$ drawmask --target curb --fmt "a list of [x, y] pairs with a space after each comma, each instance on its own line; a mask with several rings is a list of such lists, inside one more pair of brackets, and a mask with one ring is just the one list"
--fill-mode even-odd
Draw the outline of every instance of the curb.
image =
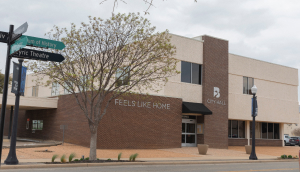
[[22, 165], [5, 165], [0, 167], [0, 169], [18, 169], [39, 168], [54, 168], [75, 167], [85, 167], [106, 166], [111, 166], [132, 165], [174, 165], [195, 164], [217, 164], [238, 163], [257, 163], [278, 162], [298, 162], [298, 159], [294, 159], [290, 160], [255, 160], [257, 161], [250, 160], [230, 161], [193, 161], [165, 162], [120, 162], [100, 163], [83, 163], [63, 164], [42, 164]]

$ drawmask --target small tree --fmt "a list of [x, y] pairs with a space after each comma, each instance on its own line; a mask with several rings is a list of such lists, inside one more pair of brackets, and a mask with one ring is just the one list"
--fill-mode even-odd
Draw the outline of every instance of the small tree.
[[144, 92], [147, 90], [152, 90], [157, 91], [167, 82], [167, 78], [178, 73], [176, 66], [177, 61], [171, 57], [175, 52], [175, 47], [170, 44], [170, 37], [167, 31], [159, 33], [155, 33], [155, 27], [151, 27], [149, 21], [138, 14], [130, 13], [128, 15], [122, 14], [113, 15], [111, 18], [105, 21], [99, 18], [90, 18], [89, 24], [82, 23], [79, 29], [72, 23], [70, 32], [65, 28], [60, 29], [57, 26], [48, 34], [51, 39], [63, 41], [66, 46], [64, 50], [55, 52], [61, 53], [66, 58], [62, 63], [35, 61], [30, 61], [27, 65], [30, 70], [40, 77], [47, 76], [50, 78], [45, 85], [57, 82], [65, 89], [74, 96], [79, 106], [88, 120], [89, 128], [91, 133], [90, 148], [90, 160], [96, 160], [97, 130], [99, 123], [105, 114], [110, 102], [114, 99], [125, 94]]
[[[3, 75], [0, 69], [0, 93], [2, 94], [3, 93], [3, 89], [5, 76], [4, 73]], [[9, 77], [9, 84], [11, 84], [12, 79], [13, 78]]]
[[297, 128], [292, 130], [292, 134], [296, 136], [300, 136], [300, 128]]

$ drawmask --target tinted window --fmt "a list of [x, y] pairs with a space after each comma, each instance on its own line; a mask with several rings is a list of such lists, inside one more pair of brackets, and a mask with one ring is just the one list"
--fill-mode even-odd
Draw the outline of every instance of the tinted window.
[[243, 77], [243, 94], [248, 94], [248, 88], [247, 77]]
[[228, 137], [231, 138], [231, 120], [228, 120]]
[[262, 123], [262, 138], [263, 138], [267, 139], [267, 123]]
[[254, 79], [252, 78], [248, 78], [248, 94], [252, 94], [251, 89], [253, 87], [254, 83]]
[[279, 129], [279, 125], [280, 124], [276, 123], [274, 125], [274, 139], [279, 139], [280, 138], [279, 135], [280, 137]]
[[232, 120], [232, 138], [238, 138], [238, 121], [236, 121]]
[[196, 84], [200, 84], [201, 80], [200, 79], [201, 74], [200, 76], [200, 69], [201, 71], [200, 66], [201, 65], [192, 63], [192, 83]]
[[184, 82], [191, 83], [191, 63], [182, 61], [181, 64], [181, 82]]
[[238, 121], [239, 134], [239, 138], [245, 138], [245, 121]]
[[268, 123], [268, 139], [273, 139], [273, 123]]

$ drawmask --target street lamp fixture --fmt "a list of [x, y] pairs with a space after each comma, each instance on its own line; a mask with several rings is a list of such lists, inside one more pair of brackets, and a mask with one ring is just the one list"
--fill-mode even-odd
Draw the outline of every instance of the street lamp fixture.
[[252, 104], [252, 115], [253, 119], [252, 124], [252, 149], [251, 154], [249, 158], [251, 160], [257, 160], [257, 157], [255, 151], [255, 118], [257, 115], [257, 103], [256, 99], [257, 97], [255, 96], [257, 92], [257, 87], [254, 85], [251, 89], [252, 95], [253, 93]]

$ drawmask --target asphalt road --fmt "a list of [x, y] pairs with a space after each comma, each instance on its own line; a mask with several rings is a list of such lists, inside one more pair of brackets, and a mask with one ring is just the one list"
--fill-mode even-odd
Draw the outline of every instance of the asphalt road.
[[299, 162], [277, 162], [275, 163], [241, 163], [219, 164], [201, 164], [179, 165], [134, 165], [112, 166], [89, 167], [59, 168], [53, 168], [31, 169], [22, 169], [4, 170], [0, 170], [2, 172], [54, 172], [52, 171], [67, 172], [71, 171], [74, 172], [131, 172], [135, 171], [142, 172], [156, 172], [160, 171], [167, 172], [222, 172], [299, 172]]

